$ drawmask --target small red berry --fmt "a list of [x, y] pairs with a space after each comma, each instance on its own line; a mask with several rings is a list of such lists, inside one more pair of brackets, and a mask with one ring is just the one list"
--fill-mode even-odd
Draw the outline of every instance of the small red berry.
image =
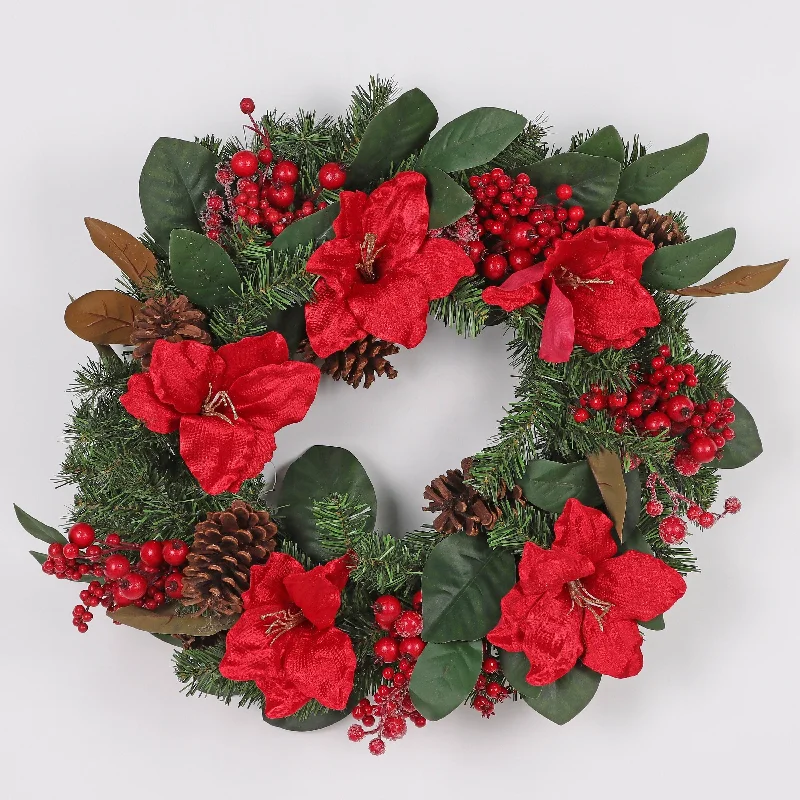
[[412, 611], [405, 611], [399, 617], [395, 623], [394, 629], [398, 636], [405, 638], [416, 637], [421, 633], [423, 625], [422, 617], [419, 613]]
[[95, 539], [95, 532], [94, 528], [86, 523], [79, 522], [71, 527], [68, 534], [69, 542], [82, 549], [92, 544]]
[[574, 421], [580, 424], [587, 422], [590, 418], [589, 412], [584, 408], [579, 408], [573, 413], [573, 417]]
[[418, 636], [412, 636], [402, 640], [400, 644], [399, 650], [401, 654], [406, 655], [415, 660], [420, 656], [426, 645], [426, 643]]
[[163, 561], [163, 543], [154, 540], [150, 540], [141, 545], [140, 550], [140, 560], [149, 567], [158, 567]]
[[661, 412], [652, 412], [644, 419], [644, 426], [646, 430], [652, 433], [657, 433], [670, 428], [670, 418], [665, 414]]
[[378, 756], [384, 754], [385, 750], [385, 744], [382, 739], [378, 738], [370, 740], [368, 747], [371, 754]]
[[687, 518], [692, 521], [697, 521], [704, 512], [702, 508], [698, 505], [695, 504], [688, 507], [686, 514]]
[[240, 102], [240, 108], [243, 113], [248, 115], [252, 114], [255, 109], [254, 101], [250, 98], [243, 98]]
[[707, 512], [703, 512], [697, 520], [698, 524], [703, 528], [709, 528], [713, 526], [716, 522], [716, 518], [713, 513]]
[[117, 589], [120, 595], [127, 600], [132, 601], [138, 600], [144, 596], [147, 590], [147, 582], [145, 578], [137, 573], [129, 573], [118, 581], [117, 585]]
[[338, 163], [332, 162], [328, 162], [321, 167], [318, 176], [320, 185], [325, 189], [332, 190], [336, 190], [342, 187], [346, 181], [347, 175], [345, 171]]
[[681, 451], [674, 456], [674, 464], [676, 469], [681, 475], [689, 477], [695, 475], [700, 469], [700, 465], [692, 456], [688, 451]]
[[55, 542], [49, 545], [47, 551], [48, 555], [52, 558], [58, 558], [62, 557], [63, 553], [63, 547], [61, 543]]
[[734, 497], [730, 497], [726, 499], [724, 507], [726, 513], [732, 514], [736, 514], [741, 510], [742, 504], [738, 498]]
[[380, 616], [384, 621], [393, 622], [399, 617], [402, 612], [402, 607], [399, 600], [395, 597], [390, 595], [384, 595], [377, 598], [372, 607], [376, 616]]
[[363, 739], [366, 734], [365, 730], [361, 726], [353, 724], [349, 727], [347, 734], [350, 741], [357, 742]]
[[284, 160], [276, 163], [273, 168], [272, 175], [273, 180], [292, 185], [298, 180], [299, 174], [299, 170], [297, 166], [294, 162], [288, 160]]
[[659, 533], [662, 540], [668, 544], [675, 544], [681, 542], [685, 538], [687, 531], [685, 522], [677, 516], [672, 515], [663, 519], [659, 525]]
[[189, 551], [188, 545], [180, 540], [175, 539], [164, 542], [162, 550], [163, 559], [168, 564], [172, 566], [178, 566], [185, 561]]
[[607, 396], [607, 403], [609, 408], [613, 410], [618, 410], [623, 408], [627, 405], [628, 397], [624, 391], [619, 390]]
[[419, 611], [421, 610], [423, 601], [422, 594], [421, 590], [419, 590], [412, 596], [412, 603], [414, 610]]
[[664, 402], [662, 409], [671, 420], [678, 422], [686, 422], [693, 416], [695, 405], [689, 398], [683, 395], [677, 395], [670, 398]]
[[258, 158], [253, 152], [246, 150], [241, 150], [234, 154], [230, 161], [231, 169], [236, 176], [248, 178], [255, 174], [258, 168]]
[[72, 543], [67, 544], [63, 545], [62, 552], [64, 558], [69, 560], [74, 559], [79, 555], [80, 551], [78, 546]]
[[626, 414], [630, 417], [637, 418], [641, 416], [643, 412], [643, 406], [641, 402], [636, 401], [628, 403], [625, 409]]
[[567, 184], [560, 184], [556, 189], [555, 193], [557, 198], [562, 201], [566, 200], [572, 197], [572, 187]]
[[292, 185], [288, 183], [279, 187], [274, 186], [270, 186], [267, 191], [267, 197], [270, 203], [274, 206], [281, 209], [286, 209], [294, 202], [295, 196], [295, 191]]
[[376, 657], [385, 663], [392, 663], [397, 660], [399, 653], [399, 648], [395, 639], [387, 636], [378, 640], [373, 647], [373, 651]]
[[170, 574], [167, 578], [164, 585], [164, 593], [173, 600], [182, 597], [182, 574], [178, 572]]
[[491, 657], [484, 658], [482, 665], [482, 671], [487, 674], [493, 674], [499, 671], [500, 667], [499, 661], [495, 658]]
[[654, 517], [660, 516], [663, 512], [664, 508], [663, 503], [657, 500], [649, 500], [646, 505], [646, 512], [649, 516]]
[[698, 462], [702, 464], [711, 462], [715, 457], [718, 449], [712, 438], [708, 436], [700, 435], [690, 444], [690, 452], [693, 458]]
[[488, 280], [497, 281], [501, 280], [505, 275], [508, 268], [508, 263], [505, 257], [500, 254], [492, 254], [485, 258], [481, 269], [482, 273]]

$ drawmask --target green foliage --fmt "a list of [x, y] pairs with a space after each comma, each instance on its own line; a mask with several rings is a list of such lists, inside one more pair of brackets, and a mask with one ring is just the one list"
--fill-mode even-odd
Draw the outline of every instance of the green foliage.
[[426, 192], [430, 208], [429, 227], [433, 229], [442, 228], [452, 224], [469, 212], [474, 207], [474, 202], [471, 196], [452, 178], [448, 174], [433, 166], [419, 167], [427, 179]]
[[625, 161], [625, 146], [617, 130], [614, 126], [609, 125], [601, 129], [572, 136], [569, 151], [575, 151], [591, 155], [611, 158], [621, 163]]
[[533, 503], [540, 508], [553, 513], [560, 513], [568, 499], [575, 498], [587, 505], [598, 506], [603, 502], [588, 462], [584, 460], [570, 463], [553, 462], [546, 459], [533, 459], [528, 465], [519, 483], [527, 500]]
[[41, 522], [28, 514], [14, 503], [14, 510], [18, 520], [23, 528], [31, 535], [35, 538], [46, 543], [58, 543], [63, 544], [67, 542], [67, 538], [58, 530]]
[[514, 176], [528, 167], [547, 157], [548, 149], [546, 139], [549, 129], [544, 123], [544, 118], [541, 117], [533, 121], [527, 123], [520, 134], [503, 150], [489, 162], [469, 171], [473, 173], [482, 173], [497, 167], [501, 168], [508, 174]]
[[483, 329], [489, 320], [491, 308], [482, 300], [482, 280], [477, 277], [469, 277], [460, 279], [452, 293], [444, 298], [432, 302], [430, 308], [430, 314], [449, 327], [454, 327], [459, 335], [467, 337], [476, 337]]
[[273, 252], [285, 251], [294, 252], [299, 248], [309, 245], [318, 245], [334, 237], [333, 223], [339, 213], [340, 207], [338, 201], [330, 204], [325, 208], [296, 221], [275, 238], [271, 246]]
[[187, 296], [194, 304], [206, 308], [217, 308], [226, 306], [233, 302], [240, 290], [241, 279], [229, 255], [219, 244], [200, 233], [187, 230], [174, 230], [169, 239], [169, 255], [172, 278], [181, 293]]
[[763, 451], [762, 443], [753, 417], [741, 401], [737, 400], [732, 410], [737, 418], [730, 426], [736, 434], [735, 438], [727, 443], [723, 451], [723, 458], [716, 464], [722, 469], [734, 469], [748, 464], [760, 455]]
[[644, 264], [642, 278], [643, 284], [652, 289], [680, 289], [692, 285], [703, 278], [733, 251], [736, 236], [735, 229], [728, 228], [713, 234], [678, 245], [660, 248], [647, 258]]

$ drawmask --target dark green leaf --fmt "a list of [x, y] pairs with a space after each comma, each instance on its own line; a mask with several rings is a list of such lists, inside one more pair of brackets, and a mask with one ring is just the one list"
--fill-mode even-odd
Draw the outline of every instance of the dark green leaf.
[[573, 193], [571, 199], [566, 202], [567, 206], [578, 204], [585, 209], [586, 220], [598, 216], [604, 212], [613, 201], [620, 177], [621, 165], [615, 159], [588, 155], [579, 151], [552, 156], [523, 170], [531, 177], [531, 183], [539, 189], [538, 201], [544, 203], [557, 203], [555, 192], [558, 185], [566, 183], [572, 187]]
[[602, 502], [602, 497], [588, 463], [584, 461], [563, 464], [543, 459], [535, 459], [530, 461], [519, 483], [527, 500], [546, 511], [553, 513], [560, 513], [568, 499], [573, 497], [590, 506], [599, 506]]
[[660, 199], [691, 174], [701, 165], [706, 155], [709, 139], [708, 134], [701, 134], [678, 146], [644, 155], [635, 161], [622, 172], [616, 197], [630, 203], [645, 204], [654, 202]]
[[344, 710], [319, 710], [315, 713], [306, 714], [302, 708], [298, 713], [283, 718], [273, 719], [263, 716], [263, 720], [271, 726], [290, 731], [299, 732], [307, 732], [319, 730], [332, 725], [346, 718], [361, 698], [352, 697]]
[[171, 235], [169, 248], [170, 266], [173, 280], [178, 289], [197, 305], [209, 308], [227, 305], [235, 299], [236, 295], [241, 289], [241, 278], [227, 252], [218, 244], [202, 234], [186, 230], [175, 230]]
[[184, 642], [180, 639], [174, 636], [168, 634], [152, 633], [150, 635], [163, 642], [168, 644], [172, 646], [181, 647], [183, 646]]
[[624, 480], [627, 492], [625, 517], [623, 526], [622, 541], [619, 547], [619, 555], [631, 549], [650, 555], [654, 555], [651, 547], [638, 527], [638, 523], [641, 510], [641, 475], [638, 469], [633, 469], [624, 474]]
[[429, 643], [417, 661], [409, 686], [410, 695], [415, 708], [428, 720], [435, 721], [443, 718], [457, 708], [467, 697], [473, 688], [480, 672], [483, 658], [483, 648], [481, 640], [468, 642]]
[[56, 529], [46, 525], [28, 514], [14, 503], [14, 510], [18, 520], [22, 526], [29, 534], [42, 541], [48, 543], [59, 543], [63, 544], [67, 542], [67, 538]]
[[420, 168], [427, 180], [426, 192], [430, 208], [429, 229], [441, 228], [453, 223], [470, 211], [474, 204], [472, 197], [448, 175], [444, 172], [434, 167]]
[[422, 638], [430, 642], [444, 642], [479, 639], [495, 627], [500, 618], [500, 601], [512, 588], [517, 578], [514, 555], [499, 548], [491, 549], [483, 536], [467, 536], [463, 531], [447, 537], [436, 546], [426, 562], [422, 578], [422, 590], [425, 601], [423, 614], [424, 622]]
[[28, 552], [34, 557], [37, 562], [41, 565], [48, 559], [48, 555], [33, 551]]
[[342, 448], [318, 445], [310, 448], [290, 466], [285, 476], [278, 498], [286, 532], [308, 556], [318, 561], [327, 561], [334, 556], [319, 544], [319, 534], [313, 512], [314, 500], [323, 500], [333, 493], [345, 494], [355, 503], [368, 505], [370, 509], [368, 519], [370, 528], [375, 526], [377, 502], [374, 488], [363, 466], [351, 452]]
[[534, 686], [527, 682], [526, 677], [531, 667], [530, 661], [523, 652], [513, 652], [500, 650], [499, 660], [503, 674], [511, 685], [520, 695], [524, 696], [538, 693], [540, 687]]
[[624, 145], [620, 136], [615, 126], [609, 125], [597, 131], [579, 146], [576, 151], [590, 155], [611, 158], [620, 163], [623, 163], [625, 158]]
[[734, 469], [748, 464], [760, 455], [764, 451], [755, 421], [745, 406], [737, 399], [735, 405], [732, 410], [736, 417], [735, 421], [730, 426], [736, 434], [735, 438], [727, 442], [722, 450], [723, 456], [721, 460], [715, 463], [717, 467], [725, 469]]
[[438, 113], [428, 97], [420, 90], [415, 88], [405, 93], [375, 116], [366, 128], [355, 159], [348, 169], [346, 187], [366, 190], [388, 174], [392, 166], [397, 165], [425, 144], [438, 121]]
[[643, 628], [650, 630], [659, 631], [665, 629], [665, 623], [663, 614], [662, 614], [648, 621], [638, 621], [638, 625]]
[[286, 339], [290, 354], [298, 351], [301, 343], [306, 335], [304, 307], [300, 304], [284, 310], [277, 309], [270, 313], [265, 321], [268, 330], [279, 332]]
[[141, 208], [148, 230], [155, 240], [165, 251], [168, 247], [170, 235], [173, 230], [179, 228], [200, 231], [198, 218], [205, 205], [205, 192], [220, 188], [215, 178], [216, 156], [201, 144], [169, 138], [160, 138], [153, 146], [144, 165], [139, 182], [139, 192]]
[[275, 238], [271, 246], [273, 252], [293, 250], [300, 246], [312, 243], [318, 245], [334, 237], [332, 225], [339, 213], [340, 204], [336, 201], [325, 208], [294, 222]]
[[647, 258], [643, 265], [642, 283], [650, 289], [679, 289], [689, 286], [707, 275], [710, 271], [730, 254], [735, 244], [736, 233], [734, 228], [728, 228], [714, 234], [677, 245], [660, 248]]
[[426, 146], [422, 150], [418, 164], [436, 167], [446, 172], [455, 172], [487, 163], [510, 144], [524, 129], [526, 120], [522, 115], [499, 108], [483, 107], [474, 109], [448, 123], [435, 133]]

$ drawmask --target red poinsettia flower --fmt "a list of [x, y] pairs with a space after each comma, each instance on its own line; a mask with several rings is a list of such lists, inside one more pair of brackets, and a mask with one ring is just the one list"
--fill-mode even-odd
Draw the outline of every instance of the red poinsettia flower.
[[353, 686], [356, 658], [350, 637], [333, 625], [341, 604], [341, 592], [349, 578], [346, 556], [306, 571], [298, 561], [284, 553], [273, 553], [265, 565], [252, 567], [249, 588], [242, 596], [245, 611], [227, 635], [226, 651], [219, 668], [222, 675], [232, 680], [255, 681], [265, 697], [265, 715], [272, 719], [285, 717], [296, 712], [312, 698], [329, 708], [339, 710], [345, 709]]
[[341, 212], [332, 225], [337, 238], [320, 246], [308, 260], [307, 271], [320, 276], [313, 301], [306, 306], [307, 333], [313, 350], [321, 357], [325, 357], [370, 334], [408, 348], [416, 347], [426, 335], [429, 301], [449, 295], [460, 278], [474, 274], [474, 265], [459, 244], [440, 238], [428, 238], [429, 205], [425, 195], [426, 178], [417, 172], [403, 172], [381, 185], [369, 195], [359, 191], [340, 192]]
[[612, 522], [605, 514], [570, 498], [555, 525], [555, 541], [550, 551], [526, 542], [519, 568], [519, 582], [501, 601], [502, 615], [500, 621], [487, 637], [491, 643], [504, 650], [525, 653], [532, 666], [525, 679], [532, 685], [546, 685], [562, 677], [581, 659], [586, 666], [598, 672], [618, 678], [639, 674], [643, 661], [640, 647], [643, 640], [636, 621], [648, 621], [669, 609], [685, 593], [686, 583], [679, 573], [655, 557], [634, 550], [615, 557], [616, 545], [611, 536]]
[[608, 348], [622, 349], [630, 347], [645, 335], [647, 328], [659, 324], [660, 316], [652, 296], [640, 283], [644, 261], [654, 250], [653, 244], [628, 230], [599, 226], [586, 229], [572, 238], [556, 240], [554, 251], [545, 261], [514, 273], [502, 285], [485, 288], [483, 296], [486, 303], [511, 311], [532, 303], [541, 304], [549, 294], [539, 354], [542, 359], [552, 362], [567, 362], [575, 343], [593, 353]]
[[161, 340], [155, 343], [149, 372], [133, 375], [128, 381], [128, 390], [121, 398], [122, 405], [152, 431], [165, 434], [180, 430], [180, 452], [186, 464], [207, 494], [238, 491], [243, 480], [256, 476], [272, 458], [276, 446], [274, 433], [287, 425], [303, 419], [315, 397], [320, 377], [319, 369], [315, 365], [289, 361], [286, 341], [279, 333], [271, 332], [259, 337], [246, 338], [216, 350], [194, 341], [171, 343]]

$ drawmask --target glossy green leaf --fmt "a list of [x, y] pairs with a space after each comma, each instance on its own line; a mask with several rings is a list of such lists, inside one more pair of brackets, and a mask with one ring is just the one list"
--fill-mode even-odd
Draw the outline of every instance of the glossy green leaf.
[[271, 246], [273, 252], [294, 250], [298, 247], [312, 243], [316, 246], [334, 237], [332, 225], [339, 213], [340, 204], [336, 202], [308, 216], [295, 221], [276, 237]]
[[694, 172], [703, 163], [708, 147], [709, 137], [705, 132], [678, 146], [644, 155], [637, 159], [622, 172], [616, 197], [630, 203], [645, 204], [655, 202], [663, 197], [683, 180]]
[[555, 192], [558, 185], [566, 183], [572, 187], [573, 193], [571, 199], [564, 204], [568, 206], [578, 204], [584, 208], [586, 219], [598, 216], [608, 208], [614, 199], [620, 177], [621, 164], [612, 158], [600, 157], [577, 152], [554, 155], [523, 170], [531, 177], [531, 183], [539, 189], [538, 201], [544, 203], [557, 203]]
[[40, 565], [44, 564], [48, 557], [46, 554], [41, 553], [34, 551], [28, 551]]
[[14, 504], [14, 510], [19, 522], [28, 533], [41, 541], [48, 543], [67, 543], [67, 538], [58, 530], [43, 523], [36, 519]]
[[663, 614], [662, 614], [648, 621], [637, 621], [639, 626], [646, 629], [656, 631], [665, 630], [665, 623]]
[[579, 146], [575, 151], [590, 155], [611, 158], [620, 163], [623, 163], [625, 158], [624, 145], [619, 133], [614, 126], [610, 125], [597, 131]]
[[434, 167], [420, 168], [427, 180], [426, 191], [430, 208], [429, 229], [441, 228], [453, 223], [470, 211], [474, 204], [473, 199], [461, 186], [446, 173]]
[[498, 548], [491, 548], [483, 536], [468, 536], [462, 531], [447, 537], [434, 548], [425, 565], [422, 578], [422, 590], [425, 600], [423, 614], [424, 624], [422, 638], [429, 642], [446, 642], [478, 639], [486, 635], [500, 621], [500, 601], [512, 588], [516, 580], [516, 568], [513, 554]]
[[522, 131], [526, 123], [525, 117], [513, 112], [498, 108], [483, 107], [474, 109], [449, 122], [434, 134], [422, 150], [418, 164], [436, 167], [446, 172], [455, 172], [487, 163], [510, 144]]
[[319, 544], [319, 534], [313, 514], [314, 501], [324, 499], [334, 493], [345, 494], [356, 503], [368, 505], [370, 509], [368, 526], [375, 527], [377, 501], [374, 488], [363, 466], [351, 452], [343, 448], [317, 445], [310, 448], [289, 467], [280, 490], [277, 503], [281, 508], [286, 533], [308, 556], [318, 561], [327, 561], [334, 555]]
[[367, 127], [361, 140], [357, 155], [348, 169], [346, 188], [366, 190], [388, 174], [392, 166], [397, 165], [424, 145], [438, 122], [438, 114], [435, 107], [425, 93], [416, 88], [404, 93], [375, 116]]
[[483, 648], [481, 640], [468, 642], [428, 643], [417, 662], [409, 686], [410, 695], [415, 708], [428, 720], [435, 721], [445, 717], [463, 703], [473, 688], [480, 672], [483, 658]]
[[524, 696], [537, 693], [540, 687], [534, 686], [527, 682], [526, 677], [531, 667], [530, 661], [523, 652], [513, 652], [501, 650], [499, 656], [500, 663], [503, 674], [511, 685], [520, 695]]
[[642, 496], [641, 479], [641, 473], [637, 468], [624, 473], [624, 478], [626, 489], [626, 508], [623, 526], [622, 541], [619, 547], [619, 554], [632, 549], [649, 555], [653, 555], [652, 549], [638, 526], [641, 509]]
[[197, 305], [207, 308], [224, 306], [232, 302], [241, 289], [241, 278], [227, 252], [218, 244], [202, 234], [186, 230], [174, 230], [170, 238], [169, 253], [172, 278], [178, 289]]
[[205, 205], [205, 194], [213, 189], [220, 189], [215, 177], [217, 158], [209, 149], [197, 143], [164, 137], [157, 140], [150, 151], [141, 173], [139, 184], [139, 193], [141, 208], [148, 230], [155, 240], [165, 251], [168, 247], [171, 231], [180, 228], [196, 231], [201, 230], [198, 218]]
[[736, 417], [735, 421], [729, 426], [736, 434], [735, 438], [727, 442], [722, 452], [724, 457], [719, 461], [715, 462], [714, 466], [725, 469], [735, 469], [750, 463], [763, 452], [763, 447], [754, 418], [738, 398], [732, 410]]
[[728, 228], [714, 234], [677, 245], [660, 248], [647, 258], [643, 265], [642, 283], [650, 289], [679, 289], [689, 286], [705, 277], [710, 271], [730, 254], [735, 244], [736, 233], [734, 228]]
[[602, 502], [602, 497], [588, 462], [584, 460], [565, 464], [542, 459], [533, 459], [527, 466], [524, 474], [519, 483], [527, 500], [546, 511], [553, 513], [560, 513], [568, 499], [573, 497], [590, 506], [599, 506]]

